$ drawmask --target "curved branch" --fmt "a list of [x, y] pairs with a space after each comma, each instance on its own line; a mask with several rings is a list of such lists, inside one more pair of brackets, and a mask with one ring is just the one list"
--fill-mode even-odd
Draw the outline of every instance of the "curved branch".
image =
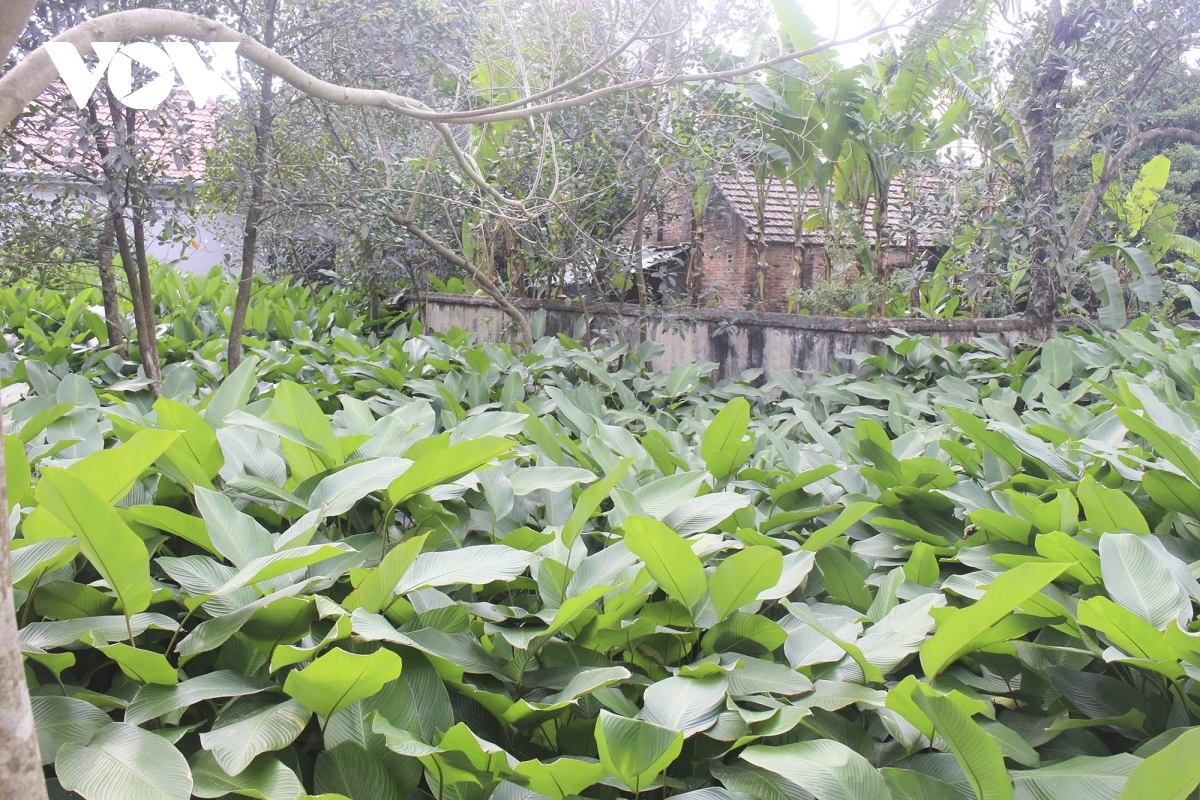
[[[278, 53], [230, 27], [198, 15], [161, 9], [144, 8], [102, 15], [74, 27], [54, 38], [55, 42], [70, 42], [80, 49], [98, 41], [125, 41], [144, 36], [173, 35], [205, 42], [223, 41], [239, 43], [238, 54], [282, 79], [300, 91], [333, 104], [384, 108], [414, 119], [446, 124], [475, 124], [513, 120], [582, 105], [610, 95], [651, 85], [669, 85], [730, 79], [867, 38], [894, 26], [882, 23], [856, 35], [729, 70], [627, 81], [557, 101], [541, 103], [535, 101], [559, 92], [600, 68], [596, 66], [550, 89], [497, 108], [474, 111], [438, 112], [413, 98], [382, 90], [341, 86], [317, 78]], [[34, 51], [0, 79], [0, 129], [6, 128], [18, 114], [57, 78], [57, 72], [43, 46]]]
[[1105, 193], [1116, 179], [1125, 161], [1135, 152], [1145, 146], [1163, 140], [1188, 142], [1200, 147], [1200, 133], [1186, 128], [1176, 127], [1164, 127], [1141, 132], [1133, 136], [1114, 154], [1108, 156], [1098, 179], [1093, 185], [1076, 215], [1069, 230], [1064, 251], [1069, 256], [1074, 253], [1097, 210]]
[[472, 263], [444, 245], [410, 219], [396, 212], [390, 212], [385, 215], [387, 219], [401, 226], [428, 246], [444, 259], [469, 273], [471, 277], [479, 286], [501, 309], [516, 324], [523, 343], [527, 350], [532, 350], [533, 344], [532, 332], [524, 315], [504, 294], [488, 276]]

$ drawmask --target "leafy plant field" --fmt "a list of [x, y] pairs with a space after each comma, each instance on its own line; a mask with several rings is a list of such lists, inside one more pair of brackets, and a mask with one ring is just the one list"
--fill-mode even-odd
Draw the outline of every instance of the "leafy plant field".
[[852, 374], [711, 384], [705, 364], [652, 373], [653, 346], [588, 351], [568, 339], [542, 339], [529, 355], [451, 335], [371, 334], [335, 298], [294, 287], [260, 286], [251, 314], [254, 354], [226, 378], [220, 361], [230, 284], [172, 276], [159, 278], [165, 360], [163, 396], [155, 401], [132, 362], [105, 348], [94, 296], [23, 290], [0, 292], [6, 459], [17, 605], [42, 753], [58, 795], [103, 800], [240, 796], [285, 800], [321, 793], [361, 800], [663, 797], [861, 800], [1187, 798], [1200, 779], [1200, 634], [1193, 632], [1200, 542], [1200, 336], [1186, 329], [1135, 326], [1112, 336], [1067, 335], [1040, 348], [1011, 350], [993, 341], [946, 348], [929, 339], [891, 337]]

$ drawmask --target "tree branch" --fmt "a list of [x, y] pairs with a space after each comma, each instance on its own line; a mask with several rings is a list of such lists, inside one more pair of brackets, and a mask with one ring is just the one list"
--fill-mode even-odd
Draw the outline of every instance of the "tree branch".
[[27, 24], [37, 0], [9, 0], [0, 9], [0, 64], [5, 61], [11, 49], [20, 36]]
[[531, 350], [533, 346], [532, 332], [522, 311], [512, 304], [490, 277], [469, 261], [445, 246], [410, 219], [396, 212], [388, 212], [386, 218], [402, 227], [419, 239], [443, 258], [461, 269], [465, 270], [480, 287], [515, 323], [527, 350]]
[[1069, 230], [1064, 251], [1070, 258], [1081, 241], [1106, 192], [1118, 176], [1122, 166], [1131, 155], [1143, 147], [1153, 143], [1165, 140], [1182, 141], [1200, 146], [1200, 133], [1186, 128], [1176, 127], [1164, 127], [1141, 132], [1132, 137], [1115, 153], [1107, 157], [1098, 179], [1093, 185], [1076, 215]]

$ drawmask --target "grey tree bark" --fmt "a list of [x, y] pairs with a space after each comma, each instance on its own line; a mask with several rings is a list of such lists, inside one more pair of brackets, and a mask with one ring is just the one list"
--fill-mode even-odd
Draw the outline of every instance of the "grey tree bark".
[[[0, 447], [0, 785], [5, 796], [25, 800], [45, 800], [47, 793], [25, 676], [24, 660], [20, 648], [12, 583], [5, 463]], [[2, 404], [0, 404], [0, 443], [3, 439]]]

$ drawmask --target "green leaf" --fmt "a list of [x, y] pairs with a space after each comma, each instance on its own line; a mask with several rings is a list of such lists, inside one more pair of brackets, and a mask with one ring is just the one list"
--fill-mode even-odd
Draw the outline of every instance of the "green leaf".
[[1117, 800], [1186, 800], [1200, 782], [1200, 728], [1192, 727], [1164, 748], [1138, 764], [1131, 773]]
[[342, 602], [342, 607], [351, 612], [360, 608], [372, 613], [377, 613], [384, 608], [401, 579], [420, 553], [428, 534], [422, 534], [393, 547], [382, 560]]
[[708, 582], [702, 564], [686, 541], [663, 523], [648, 517], [630, 517], [624, 521], [625, 542], [631, 552], [643, 560], [649, 573], [666, 593], [682, 603], [692, 614], [696, 613], [707, 592]]
[[118, 598], [127, 616], [143, 611], [149, 606], [153, 594], [149, 570], [149, 554], [143, 541], [126, 526], [114, 508], [88, 487], [82, 479], [65, 471], [47, 468], [43, 470], [35, 494], [37, 501], [67, 527], [77, 539], [82, 553], [101, 575]]
[[717, 479], [722, 479], [732, 474], [750, 455], [753, 450], [753, 438], [744, 441], [748, 430], [750, 418], [750, 405], [744, 397], [734, 397], [714, 417], [706, 429], [701, 444], [701, 455], [709, 472]]
[[189, 800], [194, 782], [187, 762], [175, 747], [162, 738], [135, 726], [123, 723], [115, 723], [98, 729], [86, 743], [65, 743], [56, 755], [55, 769], [60, 785], [68, 791], [75, 791], [89, 800]]
[[820, 739], [775, 747], [761, 746], [750, 747], [742, 752], [741, 759], [780, 776], [821, 800], [889, 800], [890, 796], [884, 779], [871, 763], [862, 756], [841, 743], [826, 739]]
[[161, 427], [181, 431], [183, 435], [167, 448], [165, 459], [188, 481], [197, 486], [212, 489], [211, 480], [224, 465], [224, 457], [213, 429], [196, 411], [182, 404], [161, 396], [154, 405], [158, 422]]
[[608, 496], [636, 461], [635, 457], [626, 457], [617, 462], [604, 478], [590, 486], [581, 493], [571, 514], [562, 529], [561, 538], [564, 546], [570, 548], [588, 521], [604, 499]]
[[1017, 770], [1012, 772], [1015, 800], [1112, 800], [1117, 797], [1131, 772], [1142, 762], [1126, 752], [1117, 755], [1102, 757], [1081, 755], [1048, 767], [1029, 770]]
[[274, 551], [272, 539], [265, 529], [253, 518], [237, 510], [232, 501], [223, 494], [197, 486], [195, 490], [196, 504], [207, 526], [209, 539], [220, 555], [239, 568], [244, 567], [255, 559], [271, 555]]
[[436, 486], [453, 481], [476, 470], [512, 449], [515, 443], [508, 439], [487, 436], [458, 443], [417, 456], [411, 467], [391, 483], [387, 488], [388, 498], [392, 505], [396, 505]]
[[263, 753], [282, 749], [292, 743], [301, 733], [311, 717], [311, 712], [296, 700], [289, 700], [283, 703], [266, 707], [226, 723], [219, 719], [213, 729], [200, 735], [201, 746], [212, 753], [217, 762], [228, 775], [237, 775], [247, 768], [256, 757]]
[[1145, 535], [1149, 534], [1149, 528], [1143, 516], [1131, 499], [1122, 492], [1101, 486], [1088, 475], [1080, 482], [1077, 494], [1089, 526], [1096, 534], [1111, 533], [1118, 533], [1123, 530]]
[[350, 546], [342, 542], [334, 542], [287, 549], [257, 558], [249, 562], [225, 583], [214, 591], [214, 595], [223, 595], [233, 592], [242, 587], [254, 584], [316, 564], [338, 556], [357, 552]]
[[178, 681], [178, 673], [161, 653], [139, 649], [123, 643], [117, 643], [96, 647], [116, 663], [127, 676], [136, 681], [147, 684], [175, 685]]
[[174, 535], [219, 557], [221, 554], [211, 540], [204, 520], [199, 518], [165, 506], [133, 506], [123, 511], [126, 518], [136, 523], [150, 526]]
[[210, 699], [237, 697], [259, 693], [271, 687], [272, 683], [263, 679], [246, 677], [230, 670], [218, 670], [184, 681], [173, 686], [149, 685], [140, 688], [126, 709], [124, 721], [128, 723], [138, 725], [165, 715], [182, 708], [188, 708]]
[[724, 677], [696, 678], [673, 676], [657, 682], [648, 687], [643, 695], [644, 717], [646, 721], [668, 729], [682, 731], [686, 738], [712, 727], [724, 707], [726, 692], [726, 681]]
[[153, 465], [180, 437], [179, 432], [154, 429], [145, 429], [137, 433], [125, 443], [113, 448], [92, 453], [71, 465], [67, 471], [82, 480], [108, 503], [114, 503], [126, 496], [139, 476]]
[[510, 780], [527, 787], [531, 790], [554, 800], [564, 800], [581, 792], [604, 778], [607, 772], [603, 766], [597, 762], [564, 757], [546, 763], [534, 760], [522, 762], [517, 765]]
[[1101, 537], [1099, 546], [1101, 567], [1105, 590], [1116, 603], [1132, 611], [1159, 631], [1165, 630], [1170, 621], [1176, 620], [1182, 625], [1190, 621], [1192, 614], [1191, 600], [1172, 574], [1170, 568], [1146, 542], [1143, 538], [1135, 534], [1106, 534]]
[[367, 750], [355, 743], [346, 741], [322, 753], [317, 757], [314, 774], [314, 784], [318, 792], [336, 792], [351, 798], [369, 798], [381, 800], [400, 800], [403, 796], [379, 761]]
[[193, 796], [203, 798], [218, 798], [233, 794], [266, 800], [295, 800], [306, 793], [298, 776], [277, 758], [270, 755], [261, 755], [236, 776], [231, 777], [223, 770], [209, 751], [199, 750], [191, 758], [190, 765], [195, 783]]
[[1188, 515], [1194, 519], [1200, 520], [1200, 488], [1185, 478], [1176, 474], [1159, 470], [1150, 470], [1145, 472], [1142, 481], [1142, 487], [1153, 501], [1164, 508]]
[[639, 792], [680, 755], [684, 740], [683, 732], [661, 727], [645, 721], [626, 718], [601, 710], [595, 730], [595, 737], [601, 763], [606, 770], [617, 777], [635, 793]]
[[411, 467], [412, 462], [406, 459], [390, 457], [379, 457], [349, 466], [323, 478], [309, 497], [308, 508], [315, 510], [325, 505], [325, 516], [338, 516], [346, 513], [360, 500], [372, 492], [385, 490]]
[[1031, 562], [1019, 565], [997, 577], [987, 588], [982, 598], [967, 608], [957, 610], [938, 622], [935, 634], [920, 646], [920, 661], [928, 679], [932, 679], [962, 655], [972, 650], [974, 643], [986, 635], [991, 628], [1065, 571], [1068, 565], [1063, 564]]
[[34, 598], [36, 612], [43, 616], [59, 620], [87, 618], [111, 614], [116, 600], [92, 586], [64, 581], [52, 581], [40, 585]]
[[401, 676], [401, 658], [390, 650], [382, 649], [368, 655], [353, 654], [336, 647], [320, 656], [304, 669], [291, 672], [284, 683], [284, 691], [327, 720], [336, 711], [358, 700], [375, 694], [386, 684]]
[[782, 556], [778, 551], [766, 546], [758, 545], [733, 554], [724, 560], [717, 568], [709, 580], [709, 594], [718, 618], [723, 619], [732, 612], [754, 601], [761, 592], [771, 588], [778, 582], [782, 574], [783, 562]]
[[232, 374], [224, 379], [209, 397], [204, 408], [204, 418], [211, 427], [218, 428], [230, 413], [243, 409], [246, 405], [257, 381], [257, 368], [261, 360], [255, 355], [248, 355]]
[[816, 563], [824, 578], [826, 590], [835, 601], [841, 601], [864, 613], [872, 604], [872, 597], [863, 577], [855, 564], [855, 557], [838, 547], [827, 547], [816, 554]]
[[962, 710], [950, 699], [940, 696], [922, 685], [912, 697], [920, 709], [932, 722], [937, 732], [948, 745], [967, 778], [978, 800], [1012, 800], [1013, 788], [998, 743], [986, 733]]
[[879, 506], [875, 502], [856, 502], [847, 505], [833, 522], [813, 532], [805, 541], [800, 549], [814, 552], [819, 551], [864, 517], [868, 513]]
[[524, 572], [538, 557], [534, 554], [501, 545], [476, 545], [455, 550], [424, 553], [417, 555], [411, 567], [403, 573], [399, 583], [393, 588], [394, 594], [403, 594], [420, 588], [444, 586], [459, 584], [483, 584], [495, 581], [509, 581]]
[[5, 515], [9, 514], [15, 506], [24, 496], [29, 488], [31, 472], [21, 439], [12, 434], [5, 434], [0, 439], [0, 446], [3, 450], [4, 468], [7, 504], [6, 508], [0, 509]]
[[1092, 597], [1079, 603], [1077, 613], [1080, 624], [1093, 628], [1103, 633], [1113, 645], [1131, 656], [1156, 661], [1173, 661], [1173, 654], [1166, 642], [1165, 635], [1132, 611], [1104, 597]]
[[46, 696], [35, 695], [30, 698], [33, 720], [37, 733], [39, 749], [43, 764], [52, 763], [60, 747], [66, 744], [86, 745], [98, 730], [113, 723], [112, 719], [100, 709], [88, 702], [72, 697], [50, 695]]
[[903, 568], [906, 579], [923, 586], [932, 586], [939, 576], [940, 571], [935, 552], [933, 546], [923, 542], [917, 542], [912, 548], [909, 560], [905, 564]]
[[1166, 431], [1130, 409], [1118, 408], [1115, 412], [1123, 424], [1131, 431], [1149, 442], [1157, 452], [1180, 470], [1193, 484], [1200, 485], [1200, 458], [1182, 438]]

